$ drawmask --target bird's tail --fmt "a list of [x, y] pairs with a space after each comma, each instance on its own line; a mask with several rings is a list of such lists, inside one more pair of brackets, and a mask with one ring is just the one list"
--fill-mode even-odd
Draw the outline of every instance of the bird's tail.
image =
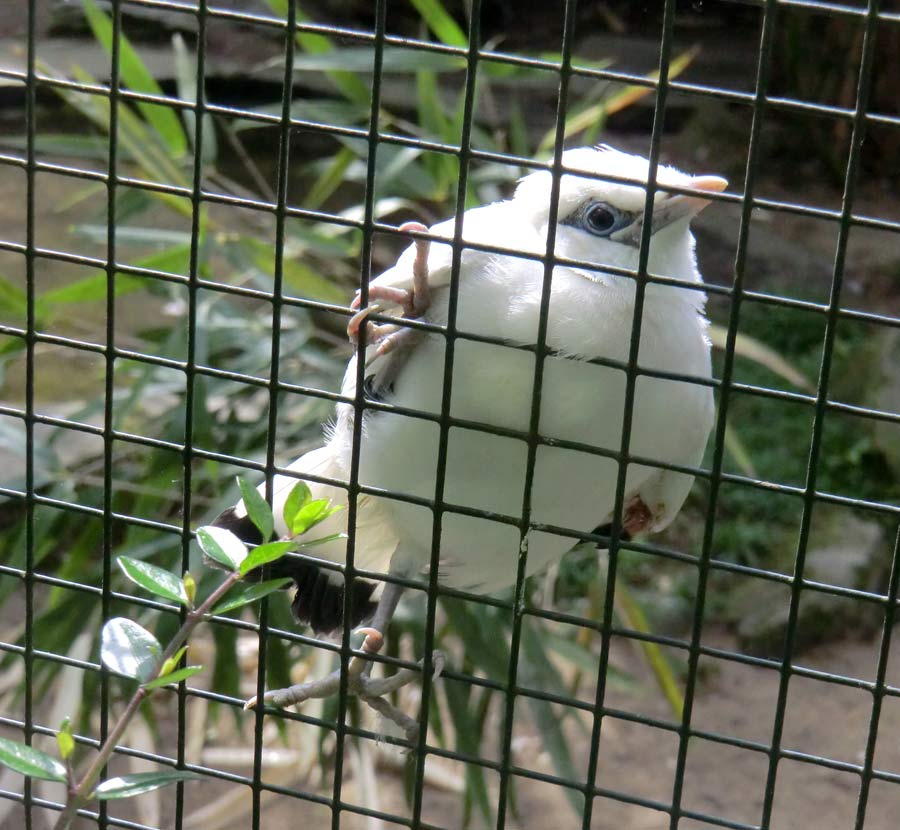
[[[309, 624], [317, 634], [331, 634], [342, 629], [344, 607], [345, 581], [343, 573], [312, 560], [328, 560], [342, 565], [346, 560], [347, 510], [340, 510], [308, 532], [309, 541], [333, 537], [328, 541], [308, 547], [308, 557], [302, 547], [300, 553], [287, 555], [270, 566], [251, 571], [246, 578], [252, 581], [290, 577], [296, 589], [292, 602], [292, 611], [299, 622]], [[328, 446], [306, 453], [287, 468], [301, 476], [310, 475], [341, 480], [346, 477]], [[242, 500], [224, 511], [214, 520], [213, 525], [229, 530], [247, 544], [255, 545], [262, 541], [260, 533], [250, 519]], [[354, 577], [350, 600], [350, 622], [352, 627], [358, 626], [372, 615], [376, 604], [374, 596], [379, 583]], [[288, 537], [288, 532], [283, 516], [285, 502], [300, 478], [280, 474], [273, 479], [272, 500], [277, 537]], [[327, 498], [334, 506], [347, 506], [347, 493], [344, 488], [326, 483], [306, 480], [313, 499]], [[365, 552], [367, 535], [364, 531], [366, 497], [362, 496], [358, 501], [357, 548]], [[368, 567], [364, 562], [364, 557], [357, 557], [358, 567]], [[258, 489], [265, 496], [265, 484]]]

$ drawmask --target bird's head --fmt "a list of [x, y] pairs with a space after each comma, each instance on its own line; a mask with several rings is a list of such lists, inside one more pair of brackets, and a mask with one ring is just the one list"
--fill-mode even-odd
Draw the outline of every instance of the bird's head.
[[[558, 256], [633, 269], [637, 267], [642, 230], [648, 219], [651, 223], [650, 270], [655, 273], [663, 272], [671, 276], [682, 276], [686, 265], [693, 271], [693, 244], [689, 229], [689, 220], [710, 203], [704, 196], [668, 193], [666, 187], [688, 188], [706, 193], [722, 192], [728, 181], [717, 176], [692, 176], [662, 164], [657, 167], [652, 216], [645, 216], [646, 186], [649, 174], [649, 161], [641, 156], [626, 154], [607, 146], [567, 150], [562, 156], [563, 166], [570, 171], [561, 176], [555, 250]], [[552, 176], [548, 170], [530, 174], [521, 180], [515, 194], [515, 201], [543, 236], [548, 226]], [[625, 181], [603, 181], [604, 175]], [[582, 171], [591, 177], [578, 175]]]

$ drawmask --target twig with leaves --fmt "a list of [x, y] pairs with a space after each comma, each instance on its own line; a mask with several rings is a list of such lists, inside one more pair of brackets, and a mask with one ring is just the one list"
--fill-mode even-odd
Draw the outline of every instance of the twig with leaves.
[[185, 620], [165, 649], [152, 633], [128, 618], [114, 617], [104, 625], [101, 638], [101, 661], [111, 672], [139, 682], [117, 722], [79, 779], [72, 760], [76, 746], [69, 719], [64, 720], [57, 734], [59, 759], [20, 742], [0, 738], [0, 764], [26, 776], [66, 784], [67, 799], [54, 828], [65, 830], [89, 801], [128, 798], [200, 775], [184, 770], [174, 769], [112, 777], [100, 780], [118, 743], [142, 703], [159, 688], [180, 682], [203, 670], [201, 665], [182, 665], [194, 628], [214, 615], [226, 613], [260, 599], [292, 582], [288, 577], [234, 587], [253, 570], [278, 560], [302, 543], [298, 539], [338, 510], [325, 499], [312, 499], [308, 486], [298, 481], [286, 503], [284, 520], [292, 536], [287, 540], [270, 541], [274, 533], [273, 511], [257, 491], [239, 478], [239, 483], [250, 518], [263, 535], [264, 543], [249, 550], [232, 532], [213, 526], [199, 528], [196, 537], [206, 559], [229, 572], [222, 581], [201, 603], [196, 601], [197, 583], [189, 571], [180, 576], [141, 560], [120, 556], [116, 561], [126, 577], [153, 595], [186, 608]]

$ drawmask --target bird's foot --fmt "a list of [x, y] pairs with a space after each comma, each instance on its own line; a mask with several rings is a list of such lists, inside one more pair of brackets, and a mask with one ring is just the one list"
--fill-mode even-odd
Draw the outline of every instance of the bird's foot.
[[[419, 677], [424, 661], [418, 662], [419, 669], [401, 669], [389, 677], [372, 679], [369, 674], [373, 662], [355, 655], [348, 664], [347, 679], [347, 693], [356, 696], [384, 717], [403, 729], [406, 738], [412, 745], [417, 742], [419, 727], [418, 721], [408, 716], [387, 700], [385, 696], [404, 687]], [[339, 692], [341, 681], [341, 671], [337, 670], [322, 678], [308, 681], [282, 689], [269, 691], [263, 696], [263, 704], [281, 708], [301, 703], [309, 699], [329, 697]], [[383, 645], [383, 635], [375, 629], [365, 628], [359, 630], [367, 635], [360, 650], [369, 654], [376, 654]], [[441, 651], [433, 651], [432, 656], [433, 678], [439, 677], [443, 669], [445, 660]], [[255, 695], [245, 703], [244, 710], [255, 709], [259, 702]]]
[[[411, 289], [402, 289], [391, 286], [370, 285], [368, 291], [368, 306], [360, 309], [361, 299], [358, 292], [350, 305], [356, 312], [350, 319], [346, 330], [351, 343], [357, 343], [360, 329], [365, 322], [369, 342], [376, 345], [378, 354], [384, 354], [417, 337], [418, 332], [407, 327], [392, 324], [378, 325], [367, 321], [368, 316], [382, 308], [377, 301], [382, 301], [389, 306], [398, 306], [403, 309], [403, 318], [416, 319], [422, 317], [430, 306], [431, 300], [427, 262], [431, 244], [429, 240], [415, 239], [416, 257], [413, 264], [413, 283]], [[428, 228], [420, 222], [408, 222], [398, 227], [401, 232], [428, 233]]]

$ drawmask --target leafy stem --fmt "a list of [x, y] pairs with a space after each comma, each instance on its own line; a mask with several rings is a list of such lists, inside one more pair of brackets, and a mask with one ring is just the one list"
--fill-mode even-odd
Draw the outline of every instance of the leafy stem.
[[[56, 823], [55, 830], [65, 830], [69, 828], [78, 810], [90, 800], [96, 784], [118, 742], [142, 703], [155, 689], [141, 683], [131, 697], [125, 709], [113, 727], [92, 763], [78, 784], [70, 784], [67, 802]], [[159, 658], [154, 676], [158, 677], [167, 663], [188, 640], [195, 628], [209, 616], [213, 608], [241, 578], [240, 572], [232, 571], [222, 582], [196, 609], [189, 610], [182, 625]]]

